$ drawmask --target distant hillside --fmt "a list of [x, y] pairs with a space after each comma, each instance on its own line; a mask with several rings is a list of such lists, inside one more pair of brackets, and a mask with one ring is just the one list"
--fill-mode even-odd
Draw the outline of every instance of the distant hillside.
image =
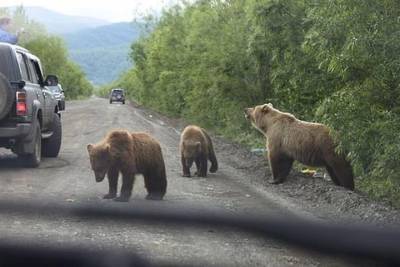
[[[32, 6], [24, 7], [26, 13], [29, 18], [38, 22], [44, 25], [50, 33], [61, 34], [70, 33], [78, 31], [89, 28], [93, 28], [109, 24], [110, 22], [100, 19], [87, 17], [73, 16], [62, 14], [45, 8]], [[16, 7], [10, 7], [11, 10]]]
[[131, 66], [128, 56], [131, 43], [139, 38], [140, 30], [140, 25], [133, 23], [127, 23], [116, 23], [91, 29], [84, 30], [74, 33], [64, 35], [64, 37], [69, 49], [70, 57], [82, 67], [87, 75], [89, 80], [98, 85], [107, 83], [117, 78], [120, 73]]

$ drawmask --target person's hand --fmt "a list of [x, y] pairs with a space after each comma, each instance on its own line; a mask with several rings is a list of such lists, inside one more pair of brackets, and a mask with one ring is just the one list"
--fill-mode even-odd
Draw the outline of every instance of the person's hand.
[[22, 26], [16, 33], [17, 36], [21, 35], [20, 34], [25, 32], [25, 30]]

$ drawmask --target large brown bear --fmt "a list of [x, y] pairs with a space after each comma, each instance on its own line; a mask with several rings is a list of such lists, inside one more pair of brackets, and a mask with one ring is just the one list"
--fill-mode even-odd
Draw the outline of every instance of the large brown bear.
[[333, 182], [350, 190], [354, 190], [354, 183], [352, 167], [346, 159], [344, 155], [338, 155], [335, 151], [335, 144], [329, 133], [329, 129], [325, 125], [317, 123], [312, 123], [299, 120], [289, 113], [285, 113], [273, 108], [272, 104], [265, 104], [250, 108], [245, 109], [245, 113], [246, 119], [250, 120], [254, 127], [266, 136], [269, 162], [272, 172], [274, 184], [283, 182], [288, 175], [291, 169], [293, 161], [296, 160], [306, 165], [313, 166], [324, 166], [327, 170]]
[[191, 177], [190, 169], [194, 161], [197, 168], [197, 176], [202, 177], [207, 177], [207, 164], [209, 159], [211, 163], [210, 172], [215, 173], [218, 168], [218, 164], [216, 156], [213, 147], [211, 139], [204, 129], [193, 125], [188, 125], [183, 131], [181, 135], [180, 144], [181, 161], [183, 170], [183, 177]]
[[[91, 166], [95, 174], [96, 181], [101, 182], [107, 173], [109, 184], [109, 193], [103, 197], [107, 199], [115, 198], [114, 201], [129, 201], [132, 191], [135, 177], [135, 173], [144, 175], [144, 183], [148, 193], [145, 199], [160, 200], [165, 196], [167, 185], [165, 166], [160, 145], [158, 141], [145, 133], [133, 133], [123, 130], [114, 130], [109, 133], [99, 144], [90, 144], [86, 147], [89, 153]], [[122, 184], [120, 196], [116, 199], [119, 172], [122, 172]]]

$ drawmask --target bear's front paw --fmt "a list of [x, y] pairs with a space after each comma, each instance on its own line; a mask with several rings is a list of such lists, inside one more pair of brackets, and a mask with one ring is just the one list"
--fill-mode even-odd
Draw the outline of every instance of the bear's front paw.
[[128, 202], [129, 201], [129, 197], [122, 196], [118, 196], [120, 197], [114, 198], [114, 201], [119, 202]]
[[280, 184], [284, 182], [281, 180], [270, 180], [269, 183], [272, 184]]
[[162, 200], [163, 198], [163, 196], [159, 194], [148, 194], [146, 197], [147, 200]]
[[205, 173], [200, 172], [196, 172], [195, 175], [198, 177], [207, 177], [207, 174]]
[[112, 199], [116, 197], [116, 194], [112, 194], [110, 193], [105, 195], [104, 194], [103, 199]]

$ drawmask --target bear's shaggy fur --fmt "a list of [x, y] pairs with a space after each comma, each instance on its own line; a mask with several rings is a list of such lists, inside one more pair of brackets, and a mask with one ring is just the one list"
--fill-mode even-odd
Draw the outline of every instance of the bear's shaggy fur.
[[354, 181], [352, 167], [346, 159], [344, 155], [338, 155], [335, 151], [336, 146], [332, 138], [329, 133], [329, 129], [325, 125], [317, 123], [312, 123], [299, 120], [289, 113], [285, 113], [276, 109], [270, 104], [259, 105], [253, 108], [249, 108], [245, 109], [245, 113], [246, 119], [250, 120], [254, 127], [266, 136], [267, 140], [267, 147], [269, 159], [269, 163], [272, 171], [273, 179], [272, 183], [282, 183], [288, 175], [291, 169], [293, 161], [296, 160], [306, 165], [313, 166], [324, 166], [327, 170], [333, 182], [350, 190], [354, 190]]
[[194, 161], [198, 170], [196, 174], [200, 177], [207, 177], [207, 164], [209, 159], [211, 163], [210, 172], [215, 173], [218, 168], [218, 164], [216, 156], [213, 147], [211, 139], [207, 133], [204, 129], [194, 125], [188, 125], [183, 131], [181, 135], [180, 144], [181, 161], [183, 170], [183, 177], [191, 177], [190, 169]]
[[[91, 166], [95, 174], [96, 181], [101, 182], [107, 173], [109, 184], [109, 193], [103, 197], [107, 199], [115, 198], [116, 201], [128, 201], [131, 195], [135, 178], [135, 174], [142, 174], [144, 177], [144, 183], [148, 193], [146, 199], [162, 200], [166, 192], [167, 184], [165, 166], [160, 145], [158, 141], [145, 133], [133, 133], [123, 130], [114, 130], [109, 133], [99, 144], [89, 144], [87, 147], [89, 154]], [[120, 196], [116, 199], [119, 172], [122, 172], [122, 184]]]

